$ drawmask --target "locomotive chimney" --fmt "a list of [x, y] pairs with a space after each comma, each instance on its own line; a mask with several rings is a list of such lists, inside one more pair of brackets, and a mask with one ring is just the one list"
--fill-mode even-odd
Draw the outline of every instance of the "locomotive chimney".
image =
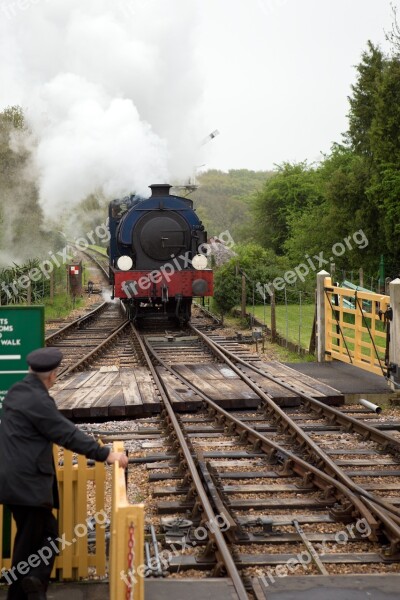
[[152, 191], [151, 197], [156, 197], [169, 195], [169, 190], [170, 190], [172, 186], [168, 184], [154, 184], [149, 186]]

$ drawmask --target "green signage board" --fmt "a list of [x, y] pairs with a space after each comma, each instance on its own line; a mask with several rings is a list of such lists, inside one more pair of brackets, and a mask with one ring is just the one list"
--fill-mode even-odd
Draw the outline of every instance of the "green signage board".
[[[9, 388], [27, 374], [28, 368], [26, 357], [31, 351], [44, 346], [44, 306], [0, 306], [0, 420], [1, 420], [3, 400]], [[10, 555], [10, 542], [11, 520], [9, 511], [5, 508], [3, 518], [3, 557]]]
[[28, 371], [28, 367], [26, 361], [27, 354], [36, 349], [44, 346], [44, 306], [0, 306], [0, 420], [2, 412], [2, 404], [5, 396], [9, 388], [15, 383], [26, 375]]

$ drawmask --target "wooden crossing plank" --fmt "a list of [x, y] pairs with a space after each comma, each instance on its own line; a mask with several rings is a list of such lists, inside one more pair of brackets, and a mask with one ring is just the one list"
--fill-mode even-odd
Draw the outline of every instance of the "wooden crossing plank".
[[[174, 366], [179, 374], [186, 378], [198, 389], [207, 395], [213, 400], [225, 407], [249, 407], [253, 408], [259, 405], [260, 400], [256, 393], [249, 388], [246, 383], [242, 382], [239, 377], [230, 379], [222, 377], [221, 371], [215, 368], [214, 364], [210, 362], [205, 370], [200, 371], [198, 365], [187, 365], [179, 364]], [[197, 373], [202, 373], [202, 377]]]
[[226, 366], [225, 365], [216, 363], [217, 364], [213, 365], [216, 370], [226, 379], [234, 379], [238, 378], [238, 376], [233, 370]]
[[97, 371], [84, 371], [72, 375], [63, 380], [55, 385], [53, 393], [57, 394], [58, 390], [67, 389], [77, 389], [80, 387], [96, 375]]
[[82, 392], [88, 390], [88, 394], [81, 398], [78, 404], [73, 409], [73, 415], [77, 418], [85, 418], [90, 416], [90, 411], [93, 404], [109, 387], [106, 385], [101, 385], [94, 388], [83, 388]]
[[194, 410], [200, 407], [202, 400], [195, 392], [183, 384], [163, 367], [156, 367], [157, 372], [162, 378], [166, 385], [169, 397], [174, 407], [179, 410]]
[[97, 371], [91, 378], [85, 381], [82, 385], [82, 387], [94, 387], [106, 385], [114, 385], [115, 381], [119, 378], [119, 374], [114, 372], [103, 372]]
[[278, 384], [259, 374], [254, 372], [248, 367], [241, 367], [241, 371], [249, 377], [258, 385], [259, 385], [264, 392], [269, 395], [275, 400], [283, 400], [289, 398], [293, 399], [297, 399], [300, 397], [294, 391], [290, 391], [283, 388]]
[[263, 363], [265, 369], [266, 368], [274, 372], [283, 379], [294, 383], [298, 382], [315, 392], [310, 394], [317, 398], [321, 395], [333, 399], [337, 398], [343, 400], [344, 400], [343, 394], [336, 389], [330, 386], [292, 368], [287, 365], [275, 362]]
[[190, 368], [193, 365], [175, 364], [174, 367], [178, 373], [187, 379], [198, 389], [204, 393], [208, 395], [214, 400], [225, 400], [230, 398], [223, 392], [219, 392], [217, 388], [217, 382], [215, 386], [209, 380], [205, 380], [194, 373]]
[[90, 393], [91, 389], [89, 388], [80, 388], [75, 390], [74, 390], [67, 400], [68, 401], [64, 401], [64, 405], [63, 407], [68, 409], [72, 409], [79, 405], [79, 402], [82, 400]]
[[153, 380], [150, 373], [146, 367], [138, 367], [133, 370], [135, 377], [140, 392], [143, 405], [154, 405], [150, 407], [151, 411], [160, 405], [160, 398], [157, 393]]
[[[198, 365], [190, 365], [190, 368], [196, 375], [205, 379], [212, 379], [223, 380], [224, 378], [223, 374], [212, 364], [203, 363]], [[238, 376], [234, 373], [235, 377], [238, 378]]]
[[[120, 371], [120, 378], [124, 400], [124, 410], [123, 414], [131, 416], [137, 414], [141, 414], [140, 408], [143, 404], [141, 395], [135, 376], [131, 370], [124, 369]], [[112, 415], [120, 412], [114, 409], [121, 409], [121, 403], [114, 403], [110, 411]]]

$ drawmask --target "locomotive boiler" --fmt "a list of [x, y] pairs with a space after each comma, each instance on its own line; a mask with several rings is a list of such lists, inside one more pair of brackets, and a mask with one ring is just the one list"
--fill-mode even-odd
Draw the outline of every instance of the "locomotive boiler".
[[119, 298], [126, 306], [129, 318], [135, 320], [165, 316], [184, 322], [190, 320], [192, 297], [212, 296], [213, 290], [213, 274], [211, 269], [207, 268], [207, 235], [190, 199], [170, 194], [170, 185], [158, 184], [150, 186], [152, 193], [148, 199], [135, 195], [112, 201], [109, 206], [109, 219], [110, 239], [109, 258], [110, 282], [113, 287], [113, 297]]

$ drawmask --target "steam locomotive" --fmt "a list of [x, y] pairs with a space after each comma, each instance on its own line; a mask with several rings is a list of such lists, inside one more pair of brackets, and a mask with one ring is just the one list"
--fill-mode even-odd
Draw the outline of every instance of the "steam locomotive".
[[207, 267], [207, 235], [190, 199], [170, 194], [171, 185], [157, 184], [150, 186], [152, 193], [148, 199], [135, 195], [112, 201], [109, 206], [109, 223], [110, 235], [109, 262], [110, 282], [113, 287], [113, 297], [120, 298], [126, 307], [129, 318], [134, 320], [164, 316], [183, 322], [190, 321], [192, 298], [213, 295], [213, 271]]

